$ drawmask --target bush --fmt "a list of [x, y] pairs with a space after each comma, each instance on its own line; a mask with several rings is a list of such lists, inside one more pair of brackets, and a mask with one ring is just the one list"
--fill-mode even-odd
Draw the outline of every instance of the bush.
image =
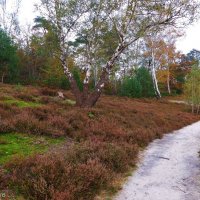
[[136, 72], [134, 76], [130, 77], [126, 77], [123, 81], [119, 91], [120, 95], [125, 96], [138, 98], [143, 97], [152, 97], [155, 95], [153, 86], [153, 82], [151, 76], [149, 72], [146, 68], [142, 67], [136, 71]]
[[46, 79], [44, 82], [47, 86], [53, 87], [57, 87], [63, 89], [69, 90], [70, 89], [70, 85], [69, 81], [64, 75], [60, 77], [58, 77], [55, 75], [51, 76], [50, 76], [47, 78]]
[[47, 199], [49, 200], [53, 199], [57, 200], [66, 199], [72, 200], [85, 199], [93, 199], [96, 194], [101, 188], [106, 186], [107, 183], [110, 178], [110, 173], [97, 159], [89, 160], [84, 163], [79, 163], [74, 165], [69, 163], [65, 158], [63, 154], [61, 155], [57, 154], [48, 154], [41, 156], [37, 156], [31, 157], [25, 160], [17, 160], [14, 162], [10, 162], [7, 167], [12, 175], [12, 178], [10, 179], [10, 183], [14, 188], [19, 190], [27, 198], [25, 199], [36, 200], [34, 199], [41, 200]]
[[15, 129], [14, 124], [13, 126], [13, 121], [8, 119], [3, 121], [0, 119], [0, 133], [10, 133], [14, 131]]
[[94, 159], [96, 158], [111, 171], [116, 172], [123, 172], [127, 170], [130, 165], [133, 165], [134, 161], [134, 156], [137, 157], [136, 154], [137, 150], [138, 150], [137, 146], [131, 145], [124, 143], [119, 144], [103, 142], [97, 139], [92, 139], [94, 140], [89, 141], [76, 145], [72, 148], [68, 150], [68, 153], [67, 158], [70, 162], [71, 163], [75, 163], [79, 162], [83, 163], [90, 159]]
[[115, 173], [121, 173], [126, 171], [130, 166], [134, 165], [136, 156], [138, 150], [137, 146], [129, 145], [125, 143], [118, 144], [102, 142], [94, 138], [92, 140], [83, 142], [78, 144], [74, 144], [58, 149], [54, 152], [47, 153], [44, 155], [38, 155], [24, 159], [16, 158], [12, 161], [6, 164], [6, 167], [9, 172], [10, 178], [6, 181], [16, 190], [17, 190], [28, 199], [36, 199], [40, 200], [47, 199], [51, 200], [52, 199], [58, 200], [63, 199], [70, 199], [74, 200], [85, 199], [93, 199], [96, 194], [103, 188], [107, 187], [109, 181], [112, 180]]
[[144, 67], [142, 67], [138, 69], [136, 73], [136, 77], [141, 86], [142, 90], [141, 88], [141, 96], [144, 97], [151, 97], [155, 96], [155, 94], [153, 84], [152, 78], [150, 73], [148, 69]]
[[[199, 117], [183, 111], [185, 105], [170, 104], [166, 101], [159, 101], [151, 99], [138, 99], [134, 100], [127, 98], [103, 96], [95, 108], [89, 109], [82, 109], [71, 106], [58, 98], [50, 97], [49, 94], [55, 95], [53, 90], [47, 91], [46, 95], [40, 99], [46, 103], [40, 107], [25, 108], [21, 108], [11, 105], [6, 105], [4, 102], [6, 96], [10, 96], [17, 93], [13, 86], [1, 85], [0, 104], [0, 114], [1, 118], [0, 127], [0, 132], [14, 132], [36, 134], [45, 134], [54, 137], [66, 135], [66, 144], [56, 146], [49, 150], [50, 152], [44, 155], [38, 155], [24, 160], [16, 159], [10, 162], [7, 166], [2, 166], [5, 170], [0, 173], [0, 185], [4, 182], [8, 186], [12, 185], [17, 191], [28, 199], [53, 199], [57, 200], [84, 199], [93, 199], [101, 188], [110, 186], [108, 182], [116, 183], [114, 177], [119, 177], [135, 164], [140, 147], [144, 147], [150, 143], [153, 139], [160, 138], [163, 134], [182, 127], [198, 120]], [[34, 96], [41, 95], [41, 91], [46, 89], [28, 87], [19, 93], [26, 94], [28, 90]], [[66, 91], [65, 95], [72, 99], [71, 94]], [[30, 98], [24, 96], [27, 100]]]
[[57, 91], [49, 88], [42, 88], [41, 90], [41, 94], [45, 96], [52, 96], [55, 97], [53, 96], [58, 96], [58, 95]]
[[55, 135], [59, 135], [61, 134], [57, 132], [59, 131], [55, 131], [55, 129], [51, 129], [48, 122], [42, 121], [38, 119], [29, 113], [24, 112], [16, 116], [16, 117], [13, 121], [13, 125], [15, 128], [16, 132], [27, 133], [37, 135], [49, 135], [53, 136]]
[[15, 96], [15, 97], [24, 101], [32, 102], [36, 102], [35, 101], [34, 97], [28, 94], [22, 94], [24, 93], [20, 94], [20, 93]]
[[8, 181], [8, 177], [5, 176], [5, 172], [0, 166], [0, 191], [5, 189], [8, 185], [7, 186]]

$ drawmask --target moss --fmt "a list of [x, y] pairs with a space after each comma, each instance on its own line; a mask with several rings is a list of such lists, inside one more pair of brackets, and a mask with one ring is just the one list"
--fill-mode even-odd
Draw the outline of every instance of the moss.
[[66, 99], [65, 102], [70, 105], [74, 106], [76, 103], [76, 102], [70, 99]]
[[7, 99], [2, 102], [6, 103], [4, 104], [15, 105], [20, 108], [33, 107], [37, 107], [41, 106], [41, 104], [33, 102], [26, 102], [21, 100], [13, 99]]
[[58, 139], [47, 137], [41, 137], [23, 134], [15, 133], [10, 133], [8, 134], [0, 134], [0, 164], [4, 164], [15, 156], [28, 156], [37, 153], [42, 153], [48, 150], [51, 146], [62, 143], [65, 140], [62, 138], [56, 138]]

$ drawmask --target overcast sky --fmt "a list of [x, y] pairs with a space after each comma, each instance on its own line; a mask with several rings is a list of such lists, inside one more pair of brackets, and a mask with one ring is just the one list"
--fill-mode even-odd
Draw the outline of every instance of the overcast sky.
[[[185, 37], [184, 37], [177, 42], [177, 49], [183, 51], [181, 52], [186, 53], [188, 52], [192, 49], [194, 48], [198, 50], [200, 50], [200, 19], [198, 22], [191, 26], [187, 28]], [[33, 19], [35, 15], [34, 12], [34, 4], [40, 0], [22, 0], [20, 12], [20, 19], [21, 23], [25, 24], [28, 23], [33, 22]], [[15, 0], [10, 0], [8, 1], [12, 2]]]
[[[34, 4], [40, 1], [38, 0], [22, 0], [21, 5], [19, 17], [20, 17], [20, 21], [24, 24], [26, 23], [30, 23], [33, 22], [33, 19], [36, 14], [33, 12], [35, 11]], [[14, 0], [9, 0], [12, 1]]]

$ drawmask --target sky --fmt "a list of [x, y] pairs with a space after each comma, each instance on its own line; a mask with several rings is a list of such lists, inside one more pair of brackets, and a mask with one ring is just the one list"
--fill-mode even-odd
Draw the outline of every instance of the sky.
[[199, 21], [195, 23], [191, 26], [186, 29], [186, 33], [185, 36], [179, 39], [176, 44], [178, 50], [182, 51], [184, 53], [188, 53], [190, 50], [195, 49], [200, 50], [200, 19]]
[[[30, 23], [32, 23], [34, 18], [36, 15], [34, 11], [35, 11], [34, 4], [40, 1], [38, 0], [22, 0], [21, 5], [21, 7], [19, 15], [20, 22], [23, 24]], [[12, 1], [14, 0], [9, 0]]]
[[[186, 33], [184, 37], [183, 37], [178, 40], [176, 45], [178, 50], [179, 50], [184, 53], [187, 53], [194, 48], [198, 50], [200, 50], [200, 20], [194, 24], [186, 29]], [[36, 15], [35, 13], [34, 15], [34, 4], [38, 2], [40, 0], [22, 0], [21, 5], [19, 16], [20, 23], [24, 25], [28, 23], [33, 23], [33, 20]], [[8, 2], [8, 6], [10, 6], [9, 2], [12, 2], [12, 4], [14, 0], [7, 0]], [[9, 10], [9, 7], [8, 8]]]

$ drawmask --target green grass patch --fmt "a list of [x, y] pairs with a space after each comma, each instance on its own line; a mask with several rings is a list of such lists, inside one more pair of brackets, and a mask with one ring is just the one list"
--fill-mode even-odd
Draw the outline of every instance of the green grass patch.
[[7, 134], [0, 134], [0, 165], [5, 163], [12, 159], [15, 156], [29, 156], [38, 153], [43, 153], [49, 149], [49, 147], [59, 144], [63, 143], [64, 142], [64, 138], [53, 138], [42, 136], [35, 136], [24, 134], [14, 133], [11, 133]]
[[5, 104], [12, 105], [16, 105], [16, 106], [21, 108], [32, 107], [37, 107], [41, 106], [41, 104], [34, 102], [26, 102], [21, 100], [13, 99], [6, 99], [3, 101]]
[[75, 105], [77, 103], [75, 101], [68, 99], [64, 101], [66, 103], [70, 105]]

